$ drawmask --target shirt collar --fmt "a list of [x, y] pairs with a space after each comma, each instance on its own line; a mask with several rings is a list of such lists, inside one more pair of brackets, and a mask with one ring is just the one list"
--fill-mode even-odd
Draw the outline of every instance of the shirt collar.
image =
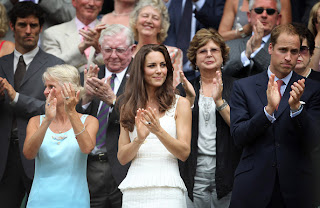
[[[126, 73], [127, 69], [127, 66], [125, 69], [118, 73], [114, 73], [116, 74], [116, 78], [121, 82], [122, 82], [122, 80]], [[113, 73], [114, 72], [110, 72], [105, 66], [105, 78], [106, 78], [112, 75]]]
[[[293, 72], [291, 71], [287, 76], [281, 79], [285, 84], [285, 85], [289, 85], [288, 84], [292, 76]], [[270, 69], [270, 65], [268, 68], [268, 72], [267, 70], [268, 74], [268, 76], [269, 78], [272, 73]], [[279, 80], [279, 78], [275, 76], [275, 81]]]
[[27, 66], [30, 64], [38, 52], [39, 51], [39, 47], [37, 46], [36, 48], [24, 54], [22, 54], [19, 52], [15, 49], [14, 51], [14, 55], [17, 60], [19, 60], [19, 57], [22, 55], [23, 55], [24, 61]]
[[[82, 30], [86, 25], [79, 20], [76, 16], [75, 20], [78, 32], [81, 28]], [[95, 20], [88, 25], [87, 26], [90, 28], [95, 28], [96, 24], [96, 20]]]

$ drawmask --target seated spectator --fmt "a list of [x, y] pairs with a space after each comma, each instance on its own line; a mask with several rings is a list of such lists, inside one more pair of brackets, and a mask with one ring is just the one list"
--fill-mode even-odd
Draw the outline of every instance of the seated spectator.
[[[169, 21], [168, 10], [164, 4], [163, 0], [144, 0], [139, 2], [132, 13], [130, 21], [130, 26], [134, 34], [134, 38], [138, 43], [136, 48], [134, 52], [134, 56], [138, 52], [143, 45], [150, 44], [162, 44], [167, 36], [167, 32], [169, 27]], [[173, 85], [176, 86], [180, 82], [179, 71], [182, 70], [182, 51], [178, 48], [170, 46], [166, 46], [170, 55], [173, 67], [174, 67], [174, 78]]]
[[[266, 70], [270, 62], [270, 54], [268, 53], [268, 49], [270, 41], [270, 36], [272, 29], [280, 23], [281, 16], [280, 13], [281, 9], [281, 5], [279, 0], [271, 0], [267, 1], [263, 0], [250, 0], [249, 7], [248, 19], [253, 29], [252, 35], [244, 38], [227, 41], [227, 44], [230, 48], [230, 58], [224, 67], [223, 72], [231, 76], [238, 78], [246, 77]], [[268, 11], [265, 9], [268, 8]]]
[[2, 39], [6, 34], [8, 30], [8, 22], [7, 13], [5, 7], [0, 2], [0, 57], [1, 57], [8, 54], [12, 53], [15, 47], [14, 43], [10, 41], [2, 40]]
[[133, 10], [135, 5], [138, 0], [128, 0], [130, 1], [124, 0], [115, 0], [114, 3], [114, 10], [111, 12], [103, 16], [101, 20], [102, 23], [110, 25], [113, 24], [121, 24], [127, 27], [129, 27], [130, 14]]
[[[76, 17], [68, 22], [51, 27], [44, 31], [42, 43], [43, 49], [47, 52], [52, 54], [64, 60], [67, 64], [75, 66], [81, 73], [86, 66], [93, 63], [102, 64], [103, 62], [102, 57], [100, 60], [98, 55], [100, 51], [98, 40], [100, 36], [100, 32], [105, 27], [99, 27], [97, 17], [102, 7], [103, 0], [92, 1], [80, 0], [75, 0], [71, 2], [76, 10]], [[87, 7], [91, 8], [89, 13]]]
[[310, 65], [310, 68], [314, 69], [316, 71], [320, 71], [320, 28], [320, 2], [317, 2], [312, 8], [310, 12], [308, 24], [308, 28], [315, 37], [315, 48]]
[[26, 136], [23, 149], [23, 153], [27, 159], [35, 159], [35, 173], [30, 194], [28, 200], [27, 207], [33, 208], [54, 207], [66, 207], [89, 208], [90, 204], [90, 200], [86, 174], [87, 159], [88, 155], [95, 146], [95, 140], [99, 125], [98, 121], [95, 117], [78, 113], [75, 108], [80, 98], [80, 94], [83, 89], [80, 83], [80, 75], [78, 71], [75, 67], [68, 65], [57, 65], [53, 67], [49, 67], [43, 75], [43, 79], [45, 87], [44, 94], [46, 98], [45, 115], [39, 115], [31, 118], [28, 123]]
[[317, 80], [320, 81], [320, 72], [315, 71], [309, 66], [312, 59], [311, 57], [312, 57], [315, 47], [314, 37], [313, 35], [307, 27], [302, 24], [294, 23], [293, 24], [293, 25], [297, 30], [302, 39], [302, 44], [300, 48], [300, 53], [298, 58], [297, 63], [294, 69], [295, 72], [304, 77]]
[[[243, 38], [249, 35], [251, 35], [252, 29], [247, 17], [248, 12], [249, 12], [249, 0], [226, 0], [223, 15], [219, 27], [218, 31], [224, 39], [225, 41], [239, 38]], [[291, 4], [289, 0], [280, 0], [282, 8], [281, 13], [280, 11], [281, 17], [281, 24], [291, 23]], [[250, 3], [253, 4], [255, 1], [251, 1]]]

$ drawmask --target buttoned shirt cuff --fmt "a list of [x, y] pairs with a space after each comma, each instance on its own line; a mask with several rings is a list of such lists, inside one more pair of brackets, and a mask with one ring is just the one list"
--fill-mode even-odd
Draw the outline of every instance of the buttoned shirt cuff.
[[262, 46], [260, 46], [257, 50], [253, 52], [250, 56], [251, 59], [255, 57], [258, 52], [264, 47]]
[[245, 52], [244, 50], [241, 54], [241, 61], [243, 65], [243, 67], [245, 67], [249, 65], [250, 63], [250, 61], [245, 54]]
[[19, 94], [17, 91], [15, 97], [13, 100], [13, 101], [10, 102], [10, 105], [14, 105], [18, 102]]
[[266, 109], [266, 105], [264, 108], [264, 112], [268, 120], [272, 123], [275, 123], [273, 122], [277, 119], [274, 117], [274, 114], [271, 115], [267, 113]]
[[205, 3], [205, 0], [198, 0], [197, 2], [193, 2], [193, 3], [195, 6], [197, 11], [200, 11]]
[[301, 109], [295, 112], [293, 112], [290, 108], [290, 117], [293, 118], [297, 116], [301, 113], [303, 109], [303, 104], [301, 108]]

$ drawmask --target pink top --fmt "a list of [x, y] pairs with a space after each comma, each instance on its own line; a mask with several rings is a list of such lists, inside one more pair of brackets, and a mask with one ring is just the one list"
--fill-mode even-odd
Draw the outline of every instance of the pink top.
[[1, 49], [5, 41], [4, 39], [0, 44], [0, 52], [1, 50]]

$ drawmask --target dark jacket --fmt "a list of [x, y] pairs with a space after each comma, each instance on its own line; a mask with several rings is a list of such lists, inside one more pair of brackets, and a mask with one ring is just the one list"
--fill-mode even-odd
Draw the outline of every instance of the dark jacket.
[[[239, 161], [241, 151], [235, 147], [234, 143], [230, 134], [230, 129], [221, 116], [219, 112], [216, 112], [216, 124], [217, 128], [216, 137], [216, 171], [215, 175], [216, 187], [217, 194], [219, 199], [225, 196], [232, 190], [233, 184], [234, 173]], [[188, 194], [189, 198], [193, 200], [193, 196], [194, 180], [195, 175], [197, 166], [198, 146], [199, 112], [199, 105], [198, 107], [200, 84], [200, 76], [190, 81], [194, 88], [196, 93], [196, 96], [193, 109], [192, 110], [192, 127], [191, 148], [191, 152], [186, 162], [179, 161], [180, 174], [183, 179], [188, 190]], [[222, 96], [228, 103], [230, 96], [232, 87], [234, 79], [227, 76], [223, 76], [224, 89], [223, 90]], [[183, 88], [180, 83], [177, 88], [182, 96], [185, 96], [185, 92]]]

